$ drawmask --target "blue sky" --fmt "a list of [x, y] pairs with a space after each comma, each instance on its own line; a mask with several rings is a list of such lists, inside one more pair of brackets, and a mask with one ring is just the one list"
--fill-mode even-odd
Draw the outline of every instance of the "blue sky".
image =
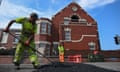
[[[115, 50], [119, 49], [120, 51], [120, 45], [116, 45], [113, 38], [116, 34], [120, 35], [120, 30], [119, 32], [120, 24], [120, 0], [74, 0], [75, 1], [92, 17], [96, 20], [98, 24], [98, 27], [100, 42], [102, 50]], [[45, 17], [50, 18], [73, 1], [73, 0], [2, 0], [2, 2], [0, 6], [0, 28], [5, 28], [8, 22], [12, 19], [23, 16], [27, 16], [28, 17], [31, 12], [35, 12], [39, 14], [39, 17]], [[20, 28], [21, 26], [17, 24], [13, 24], [11, 28]]]

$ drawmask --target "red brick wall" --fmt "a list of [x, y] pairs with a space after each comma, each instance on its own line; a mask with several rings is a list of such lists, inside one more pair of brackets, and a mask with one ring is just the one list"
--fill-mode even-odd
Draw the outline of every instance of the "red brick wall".
[[[15, 38], [9, 34], [8, 33], [8, 38], [7, 43], [3, 44], [5, 43], [1, 43], [1, 48], [2, 46], [7, 48], [8, 49], [9, 49], [16, 45], [16, 44], [13, 43]], [[14, 35], [15, 35], [15, 32], [20, 32], [20, 30], [18, 29], [13, 29], [9, 31]]]
[[[52, 18], [53, 24], [53, 28], [54, 28], [52, 32], [53, 34], [53, 41], [58, 41], [59, 43], [59, 40], [64, 40], [64, 28], [68, 28], [67, 27], [71, 29], [72, 40], [79, 40], [82, 36], [83, 35], [96, 35], [96, 37], [86, 37], [80, 42], [70, 42], [72, 41], [68, 42], [64, 42], [64, 47], [68, 49], [69, 47], [69, 49], [80, 50], [89, 50], [88, 43], [89, 42], [93, 41], [94, 42], [96, 43], [96, 49], [99, 50], [100, 50], [99, 40], [98, 35], [97, 28], [97, 24], [94, 19], [87, 14], [79, 5], [75, 3], [72, 3], [70, 4], [59, 12]], [[87, 24], [84, 24], [76, 23], [76, 26], [74, 23], [70, 22], [71, 23], [67, 26], [65, 26], [63, 25], [64, 19], [64, 17], [70, 17], [74, 14], [75, 14], [81, 18], [82, 19], [86, 19], [88, 23], [90, 23], [94, 26], [87, 26]], [[73, 11], [72, 8], [74, 6], [78, 7], [78, 10], [77, 11]]]
[[2, 39], [2, 31], [0, 29], [0, 42]]
[[[75, 3], [72, 3], [70, 4], [59, 12], [53, 17], [51, 21], [49, 19], [45, 18], [40, 18], [40, 20], [46, 20], [52, 23], [52, 34], [51, 36], [42, 34], [36, 34], [35, 39], [37, 41], [46, 41], [55, 42], [59, 42], [59, 40], [64, 40], [64, 28], [68, 28], [67, 27], [71, 29], [71, 36], [72, 38], [70, 39], [75, 40], [80, 40], [83, 34], [84, 35], [96, 35], [96, 37], [84, 37], [83, 40], [82, 40], [79, 42], [64, 42], [64, 46], [66, 49], [79, 50], [89, 50], [88, 43], [89, 42], [93, 41], [94, 42], [96, 43], [96, 47], [94, 47], [98, 50], [100, 50], [99, 40], [98, 36], [99, 38], [97, 30], [97, 24], [94, 19], [85, 12], [79, 5]], [[92, 26], [87, 26], [87, 24], [81, 24], [77, 23], [76, 26], [74, 23], [70, 22], [71, 23], [67, 26], [63, 25], [64, 19], [64, 17], [70, 17], [74, 14], [75, 14], [79, 16], [80, 18], [88, 20], [87, 21], [87, 22], [92, 24]], [[9, 36], [7, 44], [3, 45], [6, 46], [8, 48], [14, 47], [12, 46], [14, 45], [13, 42], [14, 38], [10, 35]], [[77, 11], [73, 11], [72, 8], [74, 6], [78, 7], [78, 10]], [[15, 29], [13, 32], [16, 31]]]
[[120, 50], [109, 50], [107, 51], [101, 51], [101, 52], [104, 56], [104, 57], [108, 58], [106, 57], [112, 57], [110, 58], [115, 57], [119, 57], [120, 59]]
[[0, 56], [0, 64], [11, 64], [12, 63], [13, 57], [9, 56]]

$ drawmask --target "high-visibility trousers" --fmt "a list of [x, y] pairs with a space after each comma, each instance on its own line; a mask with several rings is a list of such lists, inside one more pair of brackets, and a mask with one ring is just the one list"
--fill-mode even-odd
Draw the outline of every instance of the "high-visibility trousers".
[[[24, 51], [27, 50], [28, 54], [29, 54], [29, 58], [32, 63], [33, 61], [35, 66], [36, 64], [36, 66], [40, 64], [39, 63], [38, 58], [36, 52], [32, 50], [32, 49], [27, 46], [23, 45], [25, 44], [19, 43], [18, 44], [15, 52], [14, 61], [15, 62], [16, 62], [20, 64], [21, 62], [21, 60], [23, 56]], [[30, 45], [31, 47], [35, 48], [35, 46], [34, 42], [31, 42]]]
[[64, 54], [59, 54], [59, 60], [60, 62], [64, 62]]

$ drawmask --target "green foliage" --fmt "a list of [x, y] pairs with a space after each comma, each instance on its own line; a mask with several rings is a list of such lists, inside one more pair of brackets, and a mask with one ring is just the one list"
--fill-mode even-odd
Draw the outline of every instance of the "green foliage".
[[104, 62], [104, 56], [100, 54], [88, 54], [88, 61], [91, 62]]

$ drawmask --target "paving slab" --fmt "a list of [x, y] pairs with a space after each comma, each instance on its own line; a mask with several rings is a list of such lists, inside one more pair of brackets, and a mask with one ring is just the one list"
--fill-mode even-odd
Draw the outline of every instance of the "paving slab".
[[84, 64], [88, 64], [93, 65], [95, 66], [103, 68], [109, 69], [117, 71], [120, 71], [120, 62], [88, 62]]

